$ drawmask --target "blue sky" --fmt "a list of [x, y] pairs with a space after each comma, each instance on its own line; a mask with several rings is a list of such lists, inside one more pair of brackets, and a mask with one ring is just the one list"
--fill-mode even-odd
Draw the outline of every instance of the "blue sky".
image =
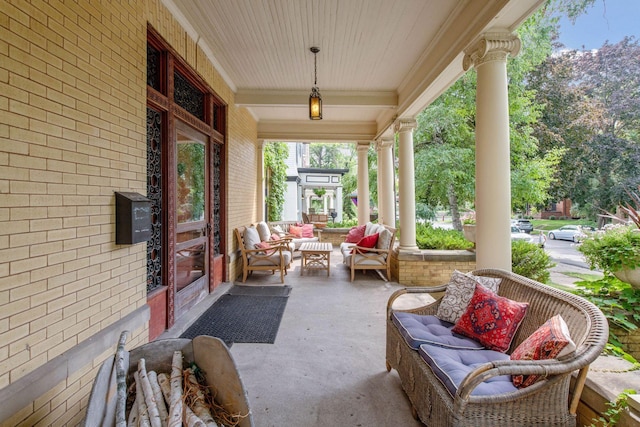
[[620, 41], [625, 36], [634, 36], [640, 40], [640, 0], [596, 0], [593, 6], [588, 9], [587, 13], [579, 17], [574, 25], [568, 19], [562, 19], [560, 23], [560, 41], [569, 49], [594, 49], [599, 48], [608, 40], [610, 45]]

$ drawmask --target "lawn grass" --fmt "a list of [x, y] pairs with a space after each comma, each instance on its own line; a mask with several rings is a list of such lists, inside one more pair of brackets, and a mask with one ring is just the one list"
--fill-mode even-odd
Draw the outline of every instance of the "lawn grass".
[[534, 226], [534, 229], [546, 231], [556, 229], [568, 224], [577, 225], [586, 225], [596, 227], [597, 224], [593, 221], [577, 219], [577, 220], [572, 219], [562, 220], [536, 219], [530, 220]]
[[563, 272], [561, 273], [567, 276], [576, 278], [582, 281], [595, 281], [600, 279], [604, 276], [601, 274], [597, 274], [595, 273], [591, 274], [587, 273], [567, 272]]

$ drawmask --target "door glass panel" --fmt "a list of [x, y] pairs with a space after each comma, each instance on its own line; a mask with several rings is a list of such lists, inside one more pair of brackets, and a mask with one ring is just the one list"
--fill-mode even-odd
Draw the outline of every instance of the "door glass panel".
[[196, 141], [183, 140], [178, 142], [177, 151], [177, 219], [179, 224], [204, 220], [205, 206], [205, 148], [204, 144]]
[[176, 264], [177, 268], [176, 281], [176, 286], [178, 291], [182, 289], [191, 283], [205, 275], [205, 265], [206, 243], [199, 243], [180, 250], [176, 251]]

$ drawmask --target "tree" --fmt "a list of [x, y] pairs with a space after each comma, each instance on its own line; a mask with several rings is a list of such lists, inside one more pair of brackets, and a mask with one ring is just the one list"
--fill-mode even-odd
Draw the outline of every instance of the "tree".
[[[473, 70], [466, 74], [417, 117], [418, 127], [415, 132], [416, 166], [416, 199], [426, 204], [448, 206], [452, 213], [454, 228], [461, 229], [459, 207], [474, 201], [475, 158], [475, 110], [476, 76]], [[547, 198], [547, 192], [554, 175], [550, 172], [558, 164], [560, 151], [541, 153], [538, 149], [538, 144], [533, 132], [533, 125], [540, 116], [541, 110], [535, 102], [535, 93], [526, 86], [527, 75], [551, 53], [551, 41], [554, 30], [554, 21], [543, 10], [535, 14], [521, 26], [518, 32], [523, 44], [522, 53], [507, 62], [509, 81], [508, 85], [510, 117], [512, 185], [512, 208], [523, 209], [530, 204], [542, 204]]]
[[309, 148], [310, 164], [311, 167], [318, 168], [332, 169], [341, 168], [344, 164], [344, 155], [337, 144], [311, 143]]
[[611, 210], [622, 201], [627, 199], [626, 190], [637, 186], [640, 179], [640, 148], [639, 142], [640, 120], [640, 48], [634, 39], [626, 38], [613, 46], [606, 43], [595, 52], [570, 51], [550, 58], [533, 73], [528, 85], [537, 91], [537, 100], [545, 105], [545, 112], [534, 130], [544, 151], [562, 150], [566, 153], [559, 163], [557, 182], [551, 193], [557, 198], [568, 198], [584, 208], [582, 213], [594, 218], [604, 210]]

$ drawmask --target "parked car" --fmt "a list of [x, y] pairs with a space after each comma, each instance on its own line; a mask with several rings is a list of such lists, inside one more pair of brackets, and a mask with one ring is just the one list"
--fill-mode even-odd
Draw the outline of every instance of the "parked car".
[[513, 219], [515, 220], [511, 220], [511, 224], [516, 226], [520, 231], [527, 233], [531, 233], [533, 230], [533, 225], [529, 220], [525, 219]]
[[513, 225], [511, 227], [511, 240], [520, 240], [535, 244], [542, 248], [544, 248], [546, 241], [546, 236], [542, 233], [535, 235], [527, 233], [521, 232], [517, 226]]
[[551, 230], [548, 233], [549, 238], [553, 240], [557, 239], [562, 240], [569, 240], [578, 243], [586, 236], [582, 227], [578, 225], [565, 225], [557, 229]]

